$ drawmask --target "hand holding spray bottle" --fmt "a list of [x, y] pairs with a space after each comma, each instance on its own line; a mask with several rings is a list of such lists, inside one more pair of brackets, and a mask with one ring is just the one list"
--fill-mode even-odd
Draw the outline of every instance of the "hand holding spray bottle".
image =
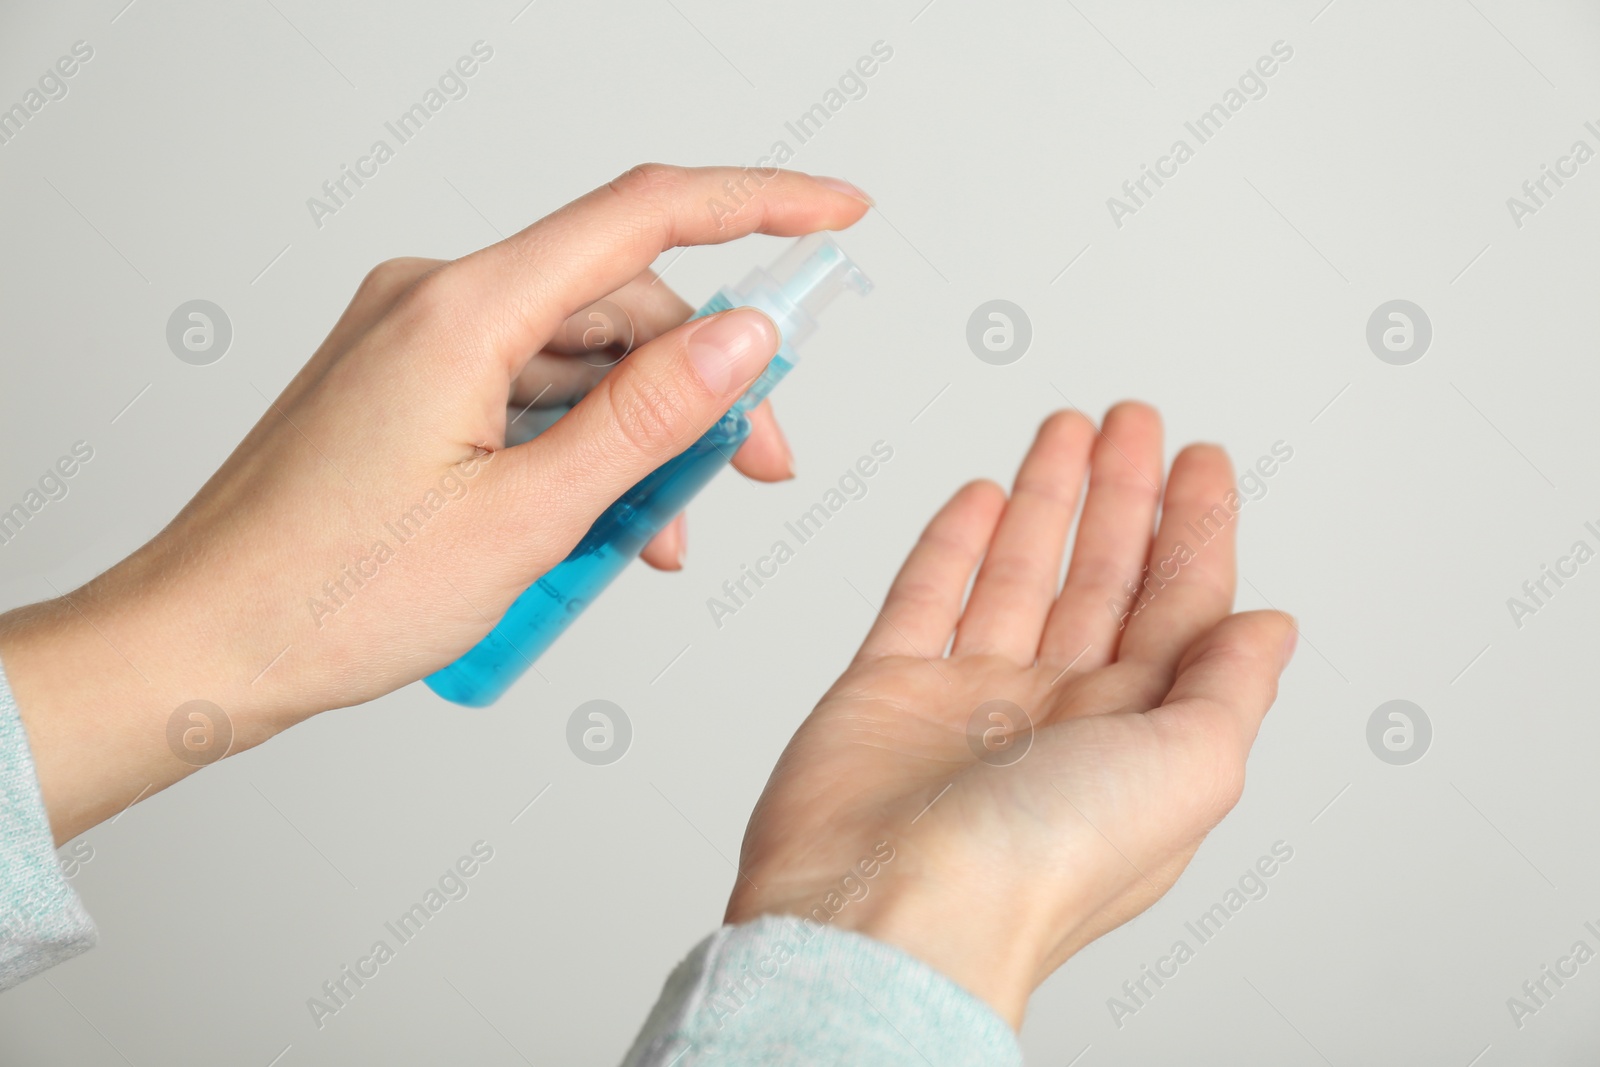
[[797, 363], [796, 348], [816, 331], [818, 314], [847, 287], [866, 295], [872, 283], [825, 232], [800, 238], [767, 269], [754, 269], [739, 286], [722, 288], [694, 317], [702, 317], [741, 306], [754, 307], [769, 316], [779, 329], [780, 345], [768, 367], [723, 417], [691, 445], [627, 491], [602, 514], [566, 558], [521, 594], [490, 633], [461, 658], [425, 679], [427, 685], [445, 699], [468, 706], [485, 706], [496, 701], [640, 552], [730, 460], [752, 430], [748, 414]]

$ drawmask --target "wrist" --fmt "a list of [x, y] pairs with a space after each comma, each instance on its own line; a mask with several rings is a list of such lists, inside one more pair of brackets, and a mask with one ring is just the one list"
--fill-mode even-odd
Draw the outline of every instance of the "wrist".
[[27, 736], [52, 829], [58, 845], [221, 757], [258, 744], [288, 724], [255, 693], [234, 659], [233, 641], [172, 609], [182, 600], [176, 589], [147, 589], [128, 579], [118, 568], [74, 593], [0, 615], [0, 656]]
[[875, 880], [856, 883], [866, 887], [865, 896], [847, 898], [832, 890], [792, 896], [752, 890], [741, 883], [732, 896], [725, 919], [730, 924], [742, 924], [769, 915], [795, 915], [851, 931], [895, 947], [944, 975], [984, 1002], [1015, 1030], [1020, 1029], [1030, 995], [1051, 969], [1044, 963], [1055, 947], [1056, 909], [1011, 897], [996, 899], [997, 887], [975, 880], [971, 884], [953, 885], [947, 877], [911, 862], [910, 849], [902, 848], [893, 866], [885, 868]]
[[1041, 974], [1033, 936], [1020, 925], [999, 929], [988, 923], [976, 922], [957, 896], [926, 899], [918, 892], [896, 893], [882, 892], [861, 902], [867, 906], [851, 915], [848, 907], [837, 918], [836, 925], [893, 946], [942, 973], [988, 1005], [1015, 1030], [1020, 1030], [1028, 1001]]

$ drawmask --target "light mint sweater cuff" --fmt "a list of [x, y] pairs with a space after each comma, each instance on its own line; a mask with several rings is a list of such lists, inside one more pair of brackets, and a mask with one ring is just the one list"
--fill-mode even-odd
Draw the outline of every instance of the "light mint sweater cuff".
[[993, 1010], [937, 971], [897, 949], [857, 934], [822, 926], [807, 918], [769, 916], [745, 925], [723, 927], [700, 943], [668, 978], [661, 997], [622, 1067], [692, 1067], [715, 1064], [803, 1065], [842, 1063], [894, 1067], [1012, 1067], [1023, 1062], [1014, 1032]]
[[62, 872], [40, 791], [30, 747], [4, 672], [0, 666], [0, 990], [7, 989], [94, 946], [98, 931]]

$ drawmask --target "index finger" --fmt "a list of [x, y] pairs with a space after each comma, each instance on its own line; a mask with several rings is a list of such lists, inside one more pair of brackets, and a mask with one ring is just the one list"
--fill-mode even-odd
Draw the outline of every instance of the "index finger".
[[863, 217], [871, 201], [847, 182], [790, 171], [723, 167], [686, 168], [644, 163], [502, 241], [471, 254], [445, 269], [461, 287], [459, 292], [490, 350], [513, 375], [570, 314], [626, 284], [670, 247], [724, 243], [755, 232], [789, 237], [848, 227]]

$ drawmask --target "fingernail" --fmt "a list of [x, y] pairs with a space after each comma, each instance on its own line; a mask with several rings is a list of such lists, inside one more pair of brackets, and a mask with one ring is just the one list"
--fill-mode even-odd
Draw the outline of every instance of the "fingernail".
[[1286, 667], [1292, 658], [1297, 646], [1299, 636], [1297, 620], [1292, 616], [1287, 616], [1291, 628], [1284, 642], [1281, 654], [1281, 663], [1280, 670]]
[[779, 333], [774, 323], [764, 313], [752, 308], [737, 308], [708, 319], [692, 333], [687, 342], [687, 353], [690, 361], [706, 386], [716, 393], [725, 394], [757, 375], [773, 357], [779, 344]]
[[822, 176], [815, 176], [815, 181], [829, 188], [854, 198], [870, 206], [876, 205], [873, 198], [853, 184], [838, 178]]

